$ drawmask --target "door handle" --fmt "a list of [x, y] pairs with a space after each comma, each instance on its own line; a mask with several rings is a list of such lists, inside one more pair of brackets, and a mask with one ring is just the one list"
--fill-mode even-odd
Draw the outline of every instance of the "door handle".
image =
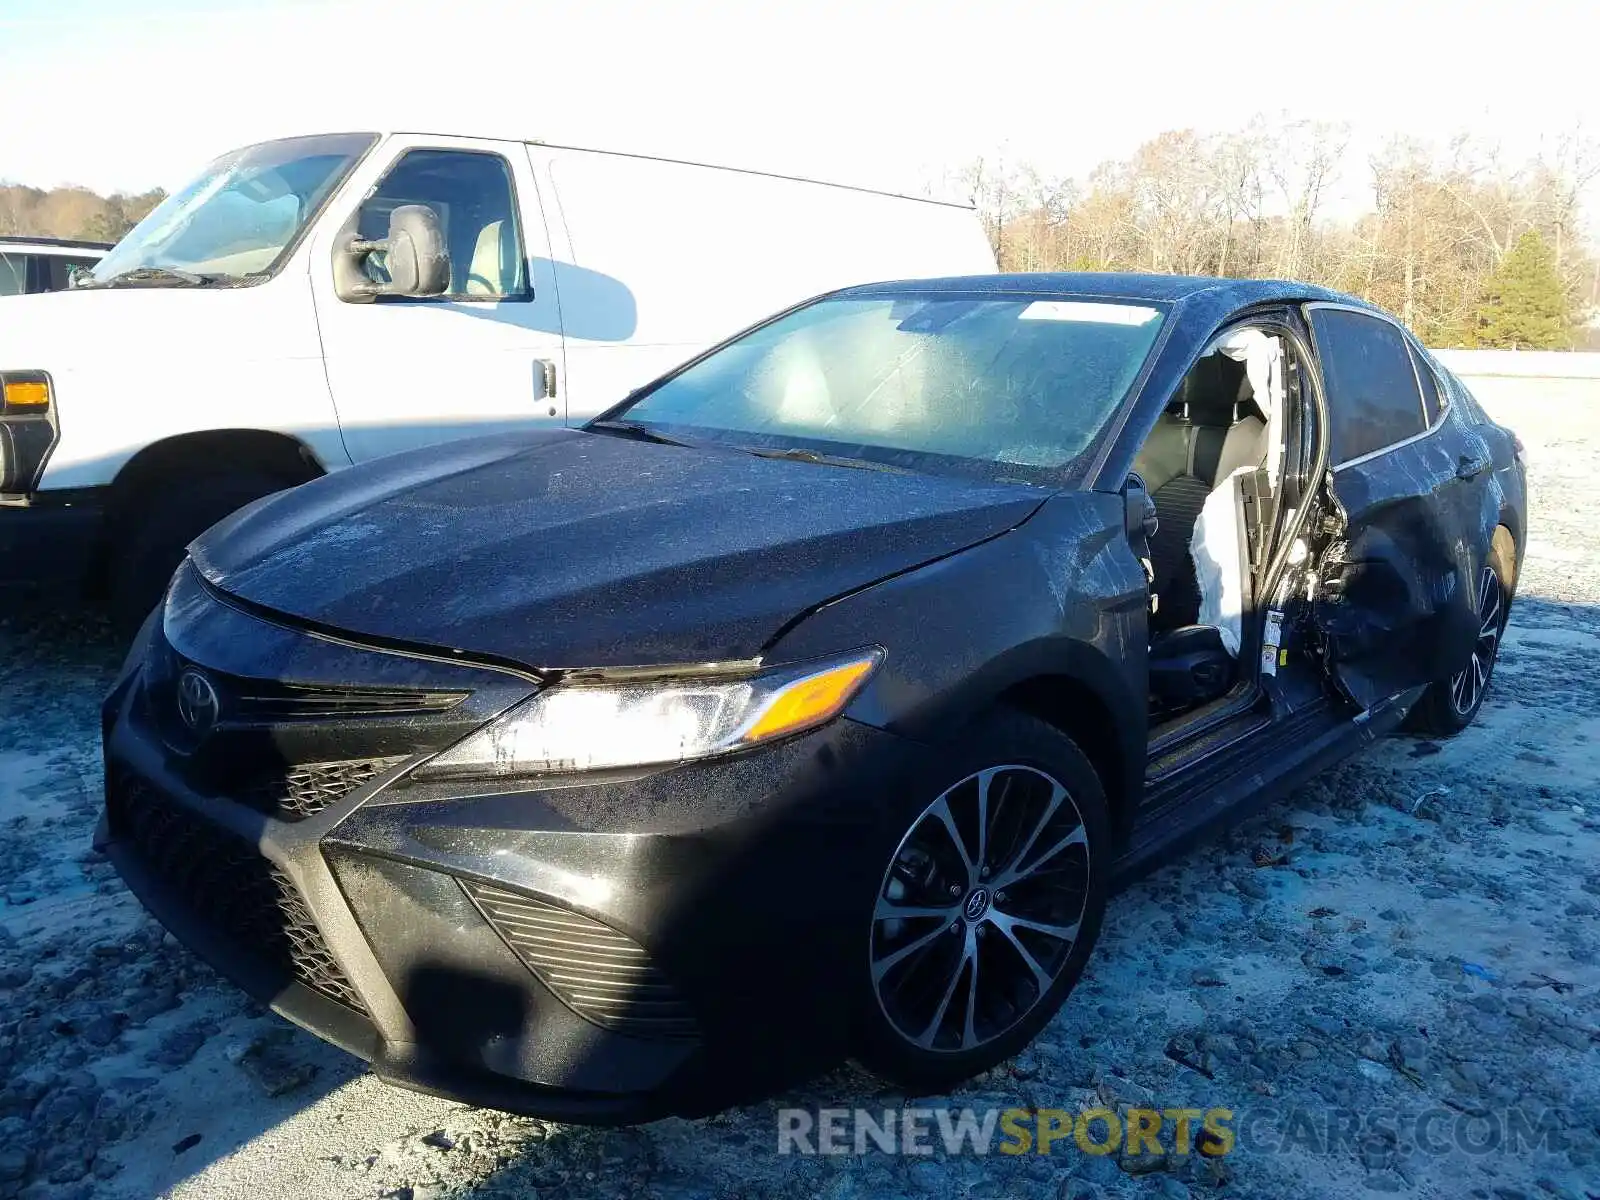
[[1467, 455], [1462, 455], [1458, 461], [1455, 474], [1459, 480], [1469, 480], [1474, 478], [1488, 467], [1490, 461], [1485, 457], [1474, 457]]
[[534, 361], [533, 366], [535, 385], [535, 401], [553, 399], [556, 393], [556, 368], [553, 360], [539, 359]]

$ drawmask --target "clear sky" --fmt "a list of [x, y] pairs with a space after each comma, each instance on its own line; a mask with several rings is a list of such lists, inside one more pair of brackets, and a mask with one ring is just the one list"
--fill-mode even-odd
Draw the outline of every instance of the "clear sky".
[[1261, 111], [1350, 123], [1355, 135], [1348, 190], [1361, 192], [1363, 156], [1394, 132], [1439, 139], [1467, 128], [1521, 155], [1579, 122], [1600, 135], [1600, 0], [1310, 0], [1274, 5], [1215, 0], [920, 1], [615, 3], [604, 0], [62, 0], [0, 0], [0, 178], [48, 186], [72, 181], [103, 190], [179, 185], [217, 152], [270, 135], [342, 128], [421, 128], [518, 136], [693, 157], [909, 190], [998, 145], [1053, 172], [1080, 173], [1167, 128], [1234, 129]]

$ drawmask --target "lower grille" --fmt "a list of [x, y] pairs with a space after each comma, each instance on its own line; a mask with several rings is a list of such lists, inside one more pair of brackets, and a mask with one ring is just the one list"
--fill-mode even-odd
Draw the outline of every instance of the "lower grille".
[[463, 889], [500, 936], [545, 985], [579, 1015], [604, 1028], [642, 1038], [684, 1040], [698, 1037], [698, 1022], [671, 982], [652, 964], [646, 951], [626, 936], [597, 921], [522, 894], [463, 881]]
[[132, 846], [152, 872], [178, 891], [189, 908], [273, 968], [354, 1011], [366, 1014], [364, 1005], [332, 955], [292, 881], [248, 843], [196, 817], [159, 795], [152, 786], [134, 775], [114, 774], [108, 792], [108, 807], [114, 831]]
[[315, 815], [405, 760], [405, 755], [382, 758], [303, 764], [287, 767], [271, 777], [253, 781], [240, 791], [236, 798], [253, 809], [285, 821], [299, 821]]

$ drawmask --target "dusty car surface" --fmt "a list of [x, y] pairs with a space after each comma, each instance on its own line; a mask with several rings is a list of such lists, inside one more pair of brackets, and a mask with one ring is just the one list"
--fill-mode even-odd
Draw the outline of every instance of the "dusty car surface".
[[1525, 537], [1521, 446], [1392, 317], [1349, 298], [1297, 283], [1109, 275], [1024, 275], [875, 285], [838, 291], [776, 316], [640, 391], [584, 428], [465, 442], [357, 468], [253, 505], [196, 542], [104, 707], [107, 807], [98, 838], [136, 894], [179, 937], [279, 1012], [367, 1060], [393, 1082], [565, 1120], [620, 1121], [711, 1109], [773, 1090], [850, 1054], [906, 1087], [948, 1086], [1021, 1050], [1073, 990], [1118, 882], [1402, 724], [1448, 735], [1471, 722], [1488, 687]]

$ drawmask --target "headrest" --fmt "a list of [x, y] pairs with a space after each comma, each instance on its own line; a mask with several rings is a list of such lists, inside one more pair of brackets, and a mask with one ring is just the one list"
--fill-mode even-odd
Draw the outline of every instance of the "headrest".
[[1246, 386], [1243, 365], [1218, 354], [1209, 354], [1199, 359], [1184, 377], [1166, 411], [1179, 419], [1198, 425], [1223, 427], [1230, 426], [1237, 421], [1241, 385]]

